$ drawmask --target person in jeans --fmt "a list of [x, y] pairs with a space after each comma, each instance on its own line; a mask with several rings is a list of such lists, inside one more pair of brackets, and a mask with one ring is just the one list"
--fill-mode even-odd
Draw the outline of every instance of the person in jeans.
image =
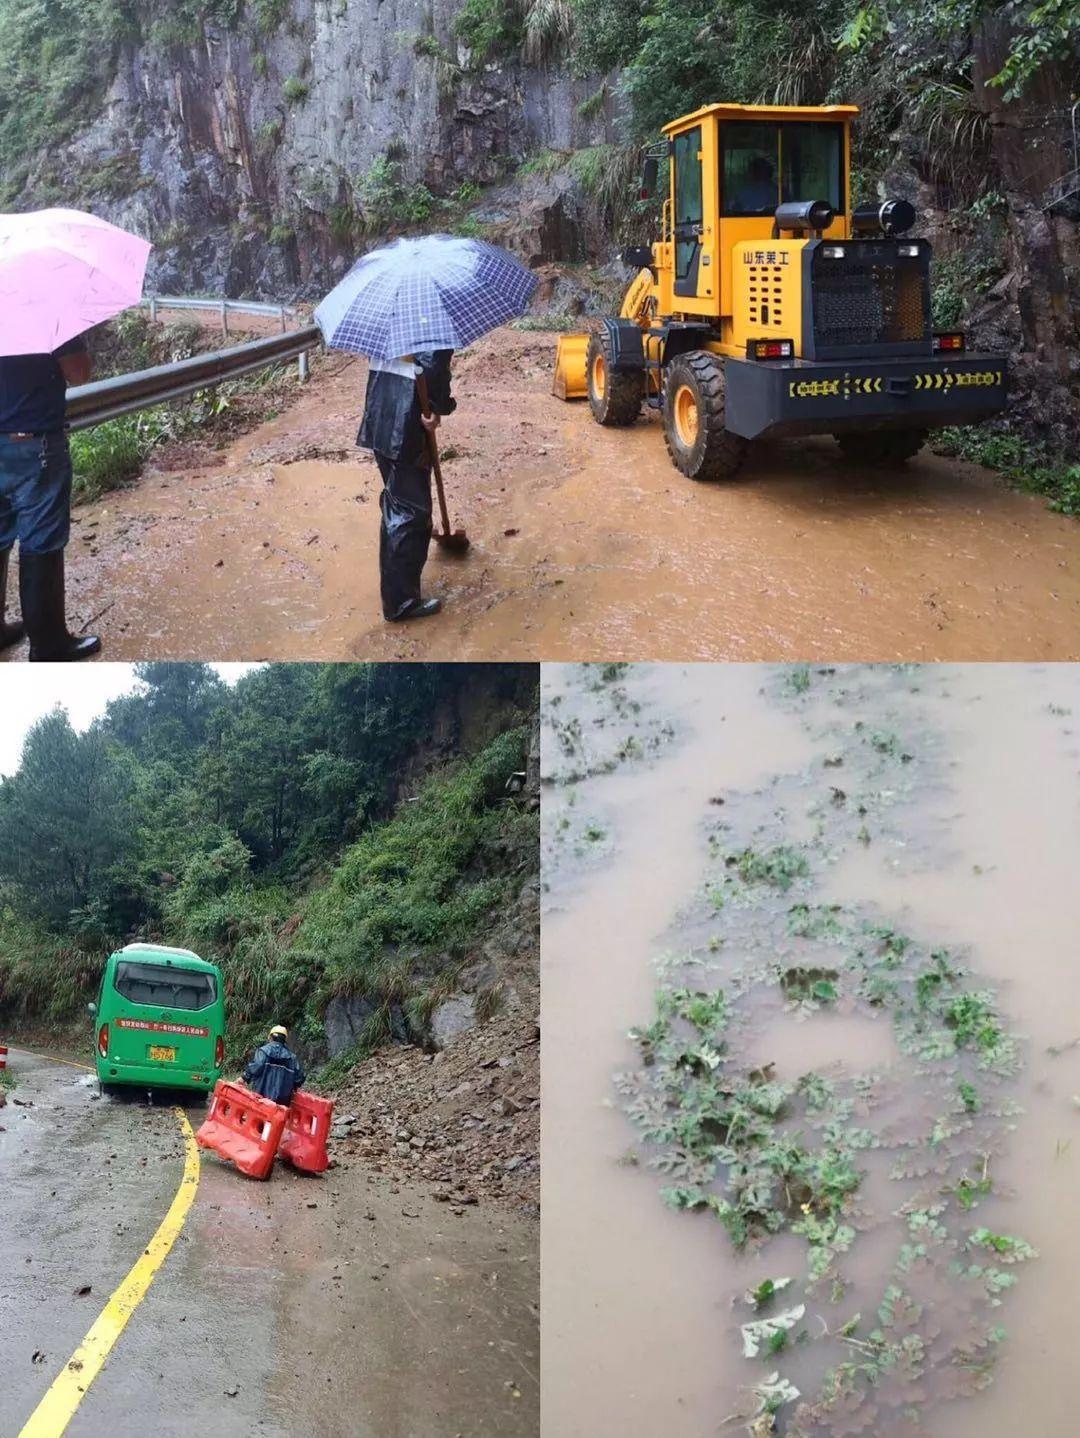
[[[66, 661], [83, 659], [101, 650], [97, 636], [74, 636], [66, 629], [64, 552], [69, 536], [72, 469], [65, 427], [66, 388], [89, 380], [91, 364], [85, 340], [77, 336], [52, 353], [0, 357], [0, 649], [29, 636], [31, 661]], [[6, 593], [10, 555], [16, 539], [19, 544], [20, 594], [23, 624], [6, 622]]]
[[[432, 532], [431, 457], [427, 435], [438, 427], [441, 416], [451, 414], [457, 406], [450, 393], [451, 350], [438, 350], [400, 359], [371, 362], [362, 423], [356, 444], [373, 451], [385, 486], [381, 497], [380, 563], [381, 595], [384, 617], [393, 623], [437, 614], [441, 606], [439, 599], [421, 597], [421, 575], [427, 556]], [[432, 414], [425, 416], [421, 411], [416, 381], [421, 374], [425, 377]]]
[[287, 1028], [276, 1024], [270, 1031], [268, 1041], [258, 1049], [244, 1071], [244, 1082], [254, 1091], [274, 1102], [287, 1107], [290, 1103], [294, 1092], [301, 1087], [305, 1079], [305, 1072], [297, 1056], [289, 1049]]

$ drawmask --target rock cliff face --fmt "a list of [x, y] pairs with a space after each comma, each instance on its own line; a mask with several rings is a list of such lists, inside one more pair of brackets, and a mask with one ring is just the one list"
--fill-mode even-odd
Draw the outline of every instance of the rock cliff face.
[[444, 198], [463, 185], [498, 181], [538, 149], [576, 149], [605, 139], [609, 118], [581, 119], [577, 107], [597, 88], [562, 72], [513, 62], [476, 68], [452, 33], [459, 0], [294, 0], [278, 31], [262, 35], [244, 18], [230, 31], [207, 23], [198, 44], [165, 48], [145, 42], [122, 49], [98, 118], [73, 141], [32, 169], [27, 195], [43, 190], [43, 177], [93, 203], [98, 212], [143, 232], [155, 242], [147, 288], [161, 292], [208, 292], [279, 297], [318, 295], [344, 271], [357, 252], [365, 177], [387, 163], [402, 207], [415, 203], [419, 185]]

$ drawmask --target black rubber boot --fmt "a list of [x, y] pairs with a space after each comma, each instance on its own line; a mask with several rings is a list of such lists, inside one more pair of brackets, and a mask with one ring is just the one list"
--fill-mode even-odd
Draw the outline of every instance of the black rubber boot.
[[68, 662], [87, 658], [100, 651], [101, 641], [96, 635], [76, 636], [69, 633], [66, 623], [63, 549], [44, 555], [33, 555], [20, 551], [20, 591], [24, 622], [30, 639], [29, 659], [33, 662]]
[[439, 599], [433, 597], [426, 599], [420, 599], [411, 601], [399, 612], [391, 616], [387, 616], [390, 622], [401, 622], [433, 616], [440, 612], [442, 606]]
[[25, 628], [23, 623], [6, 623], [6, 596], [11, 549], [0, 551], [0, 649], [16, 644], [24, 637]]

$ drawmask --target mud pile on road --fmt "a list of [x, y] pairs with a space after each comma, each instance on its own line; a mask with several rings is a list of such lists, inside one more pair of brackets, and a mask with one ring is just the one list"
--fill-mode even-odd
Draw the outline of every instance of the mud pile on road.
[[457, 1209], [493, 1200], [519, 1208], [539, 1205], [539, 1036], [538, 1001], [527, 1010], [500, 1015], [457, 1037], [440, 1053], [431, 1054], [410, 1046], [381, 1050], [356, 1068], [337, 1095], [331, 1154], [344, 1169], [352, 1165], [429, 1185], [433, 1196]]

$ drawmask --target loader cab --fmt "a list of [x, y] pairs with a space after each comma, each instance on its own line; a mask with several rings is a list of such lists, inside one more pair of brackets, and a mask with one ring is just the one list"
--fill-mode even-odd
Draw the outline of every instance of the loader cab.
[[[818, 200], [828, 202], [836, 217], [824, 232], [826, 238], [845, 239], [849, 236], [850, 198], [850, 124], [858, 109], [852, 105], [815, 108], [711, 105], [673, 122], [664, 129], [670, 160], [670, 184], [658, 257], [659, 312], [708, 317], [717, 322], [722, 338], [729, 339], [737, 292], [743, 281], [734, 275], [734, 246], [747, 241], [774, 241], [776, 207], [787, 202]], [[768, 283], [769, 303], [782, 298], [783, 266], [792, 262], [790, 247], [777, 254], [773, 245], [763, 245], [763, 252], [774, 254], [769, 273], [754, 277], [754, 286]]]

